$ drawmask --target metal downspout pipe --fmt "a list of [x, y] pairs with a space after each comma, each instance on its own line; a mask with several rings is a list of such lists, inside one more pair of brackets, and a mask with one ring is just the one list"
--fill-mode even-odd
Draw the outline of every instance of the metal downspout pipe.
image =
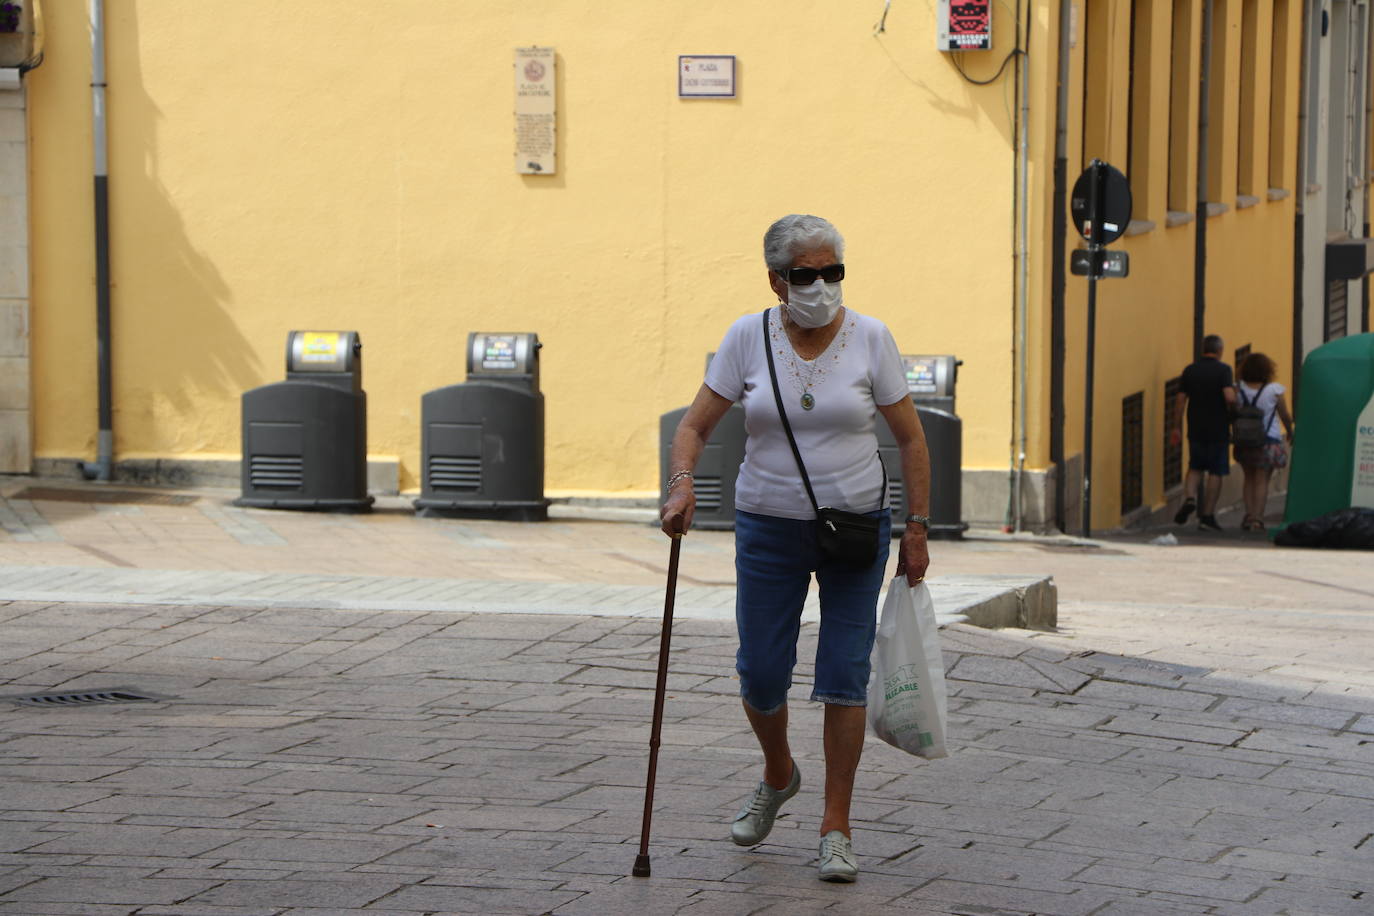
[[1058, 24], [1058, 50], [1052, 207], [1050, 310], [1051, 315], [1050, 390], [1050, 460], [1055, 469], [1054, 494], [1054, 525], [1061, 532], [1067, 530], [1066, 511], [1066, 462], [1064, 439], [1066, 413], [1064, 375], [1067, 221], [1067, 144], [1072, 12], [1070, 0], [1060, 0]]
[[[1028, 160], [1029, 82], [1028, 65], [1029, 25], [1026, 21], [1024, 40], [1018, 34], [1018, 45], [1021, 49], [1018, 72], [1019, 84], [1017, 191], [1018, 202], [1017, 253], [1018, 268], [1016, 314], [1016, 339], [1015, 352], [1017, 365], [1016, 394], [1017, 415], [1015, 420], [1016, 434], [1013, 442], [1011, 531], [1018, 532], [1023, 529], [1023, 490], [1027, 446], [1028, 336], [1028, 208]], [[1022, 29], [1020, 0], [1016, 7], [1017, 29]]]
[[[1371, 202], [1370, 181], [1371, 177], [1369, 139], [1371, 135], [1371, 125], [1374, 121], [1374, 64], [1371, 57], [1374, 53], [1374, 26], [1371, 22], [1371, 17], [1367, 8], [1362, 20], [1364, 28], [1364, 51], [1362, 62], [1364, 72], [1360, 75], [1364, 84], [1362, 88], [1365, 100], [1365, 119], [1362, 125], [1361, 142], [1358, 147], [1361, 156], [1355, 164], [1356, 176], [1363, 193], [1362, 209], [1363, 213], [1362, 238], [1369, 239], [1371, 229], [1370, 206]], [[1370, 284], [1369, 275], [1367, 271], [1362, 279], [1360, 333], [1370, 332]], [[1299, 373], [1296, 365], [1294, 375]]]
[[[1023, 526], [1023, 510], [1022, 489], [1024, 482], [1028, 436], [1027, 432], [1028, 364], [1028, 313], [1029, 279], [1028, 249], [1029, 227], [1028, 159], [1029, 91], [1030, 87], [1028, 62], [1030, 31], [1029, 7], [1027, 7], [1024, 28], [1023, 52], [1020, 57], [1022, 75], [1021, 136], [1021, 198], [1020, 227], [1022, 252], [1021, 257], [1021, 290], [1019, 343], [1021, 355], [1020, 370], [1020, 402], [1018, 461], [1018, 480], [1015, 530], [1020, 531]], [[1018, 22], [1021, 4], [1018, 0]]]
[[1309, 66], [1315, 66], [1315, 59], [1309, 61], [1309, 51], [1311, 19], [1310, 7], [1304, 2], [1301, 13], [1298, 92], [1296, 173], [1293, 177], [1295, 203], [1293, 260], [1294, 274], [1292, 297], [1293, 307], [1291, 361], [1292, 371], [1291, 404], [1297, 405], [1304, 352], [1304, 274], [1305, 220], [1308, 166], [1307, 141], [1310, 115], [1308, 109]]
[[111, 311], [109, 239], [105, 53], [103, 0], [89, 0], [92, 52], [92, 84], [94, 151], [94, 196], [97, 312], [98, 450], [96, 463], [81, 462], [81, 471], [86, 478], [109, 482], [112, 477], [113, 432], [112, 425]]
[[1201, 351], [1202, 340], [1205, 334], [1206, 290], [1206, 244], [1209, 194], [1208, 179], [1210, 102], [1209, 98], [1213, 48], [1213, 27], [1214, 5], [1212, 0], [1204, 0], [1202, 12], [1199, 96], [1197, 179], [1197, 207], [1196, 211], [1193, 352], [1191, 358], [1197, 358]]

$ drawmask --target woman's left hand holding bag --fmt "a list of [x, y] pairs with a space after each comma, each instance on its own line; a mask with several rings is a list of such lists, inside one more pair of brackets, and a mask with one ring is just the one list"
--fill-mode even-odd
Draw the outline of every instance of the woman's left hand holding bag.
[[927, 537], [926, 529], [918, 523], [908, 523], [900, 542], [896, 572], [897, 576], [905, 575], [909, 585], [914, 587], [917, 583], [923, 580], [929, 564]]

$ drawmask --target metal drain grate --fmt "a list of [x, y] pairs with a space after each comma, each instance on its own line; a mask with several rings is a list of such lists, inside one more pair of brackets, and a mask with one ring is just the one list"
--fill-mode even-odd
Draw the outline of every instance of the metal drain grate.
[[129, 688], [112, 688], [104, 690], [96, 690], [68, 693], [46, 693], [4, 697], [17, 705], [46, 708], [96, 705], [139, 702], [153, 702], [165, 698], [140, 692]]
[[111, 490], [93, 487], [86, 488], [28, 487], [7, 498], [17, 500], [75, 502], [94, 504], [130, 504], [182, 506], [196, 503], [200, 497], [195, 495], [161, 493], [133, 490]]

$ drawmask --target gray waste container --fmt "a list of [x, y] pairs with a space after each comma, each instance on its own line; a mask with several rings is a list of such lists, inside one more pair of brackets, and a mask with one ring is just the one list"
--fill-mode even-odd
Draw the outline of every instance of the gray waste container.
[[[954, 413], [957, 367], [963, 363], [952, 356], [903, 355], [903, 361], [910, 393], [923, 427], [930, 456], [931, 472], [931, 537], [959, 539], [968, 526], [961, 518], [962, 446], [962, 420]], [[899, 537], [904, 527], [907, 505], [899, 452], [895, 439], [885, 421], [877, 424], [879, 451], [889, 476], [889, 503], [892, 509], [893, 535]]]
[[366, 438], [366, 393], [362, 390], [361, 342], [356, 331], [290, 331], [286, 351], [286, 380], [253, 389], [242, 395], [242, 438], [241, 493], [236, 505], [265, 508], [366, 511], [374, 501], [367, 493]]
[[[744, 459], [746, 439], [744, 408], [735, 403], [730, 407], [708, 439], [694, 472], [694, 490], [697, 500], [693, 526], [707, 530], [733, 530], [735, 514], [735, 486], [740, 467]], [[666, 486], [671, 471], [669, 463], [672, 438], [687, 408], [680, 408], [662, 415], [660, 421], [660, 494]], [[706, 355], [705, 364], [708, 369], [715, 352]]]
[[[740, 466], [744, 458], [746, 437], [744, 408], [736, 403], [729, 408], [709, 438], [694, 471], [693, 488], [697, 499], [693, 527], [709, 530], [733, 530], [735, 515], [735, 486]], [[687, 408], [680, 408], [662, 415], [660, 422], [660, 493], [666, 486], [670, 473], [669, 461], [672, 438]]]
[[471, 333], [468, 342], [466, 382], [427, 392], [422, 398], [422, 492], [414, 504], [421, 514], [528, 521], [547, 520], [549, 501], [544, 498], [544, 398], [539, 389], [539, 351], [542, 346], [534, 333]]

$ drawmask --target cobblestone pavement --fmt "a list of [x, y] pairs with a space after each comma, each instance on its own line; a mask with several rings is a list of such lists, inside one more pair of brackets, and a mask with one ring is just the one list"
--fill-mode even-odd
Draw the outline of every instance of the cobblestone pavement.
[[[15, 601], [0, 603], [0, 695], [128, 689], [153, 701], [52, 708], [0, 702], [0, 914], [657, 914], [850, 913], [1057, 914], [1371, 914], [1374, 904], [1374, 568], [1365, 555], [1275, 550], [1250, 541], [1185, 547], [983, 538], [934, 548], [936, 568], [949, 575], [1052, 573], [1061, 591], [1058, 633], [948, 626], [942, 632], [951, 691], [951, 757], [923, 762], [870, 739], [855, 796], [859, 884], [832, 887], [814, 879], [822, 770], [819, 709], [806, 702], [815, 627], [805, 626], [791, 713], [803, 786], [763, 845], [745, 850], [728, 842], [728, 821], [758, 776], [758, 754], [739, 710], [728, 621], [684, 619], [675, 628], [649, 879], [627, 877], [637, 848], [659, 623], [648, 617], [237, 606]], [[10, 499], [10, 509], [36, 539], [0, 541], [2, 565], [225, 572], [258, 568], [311, 575], [434, 576], [436, 567], [466, 579], [661, 586], [665, 540], [637, 525], [561, 521], [544, 527], [464, 522], [456, 539], [443, 524], [378, 515], [369, 519], [247, 512], [234, 526], [284, 544], [245, 544], [197, 505], [88, 507]], [[684, 585], [728, 588], [729, 534], [694, 532], [684, 544]], [[498, 572], [482, 565], [494, 554], [510, 558]]]

